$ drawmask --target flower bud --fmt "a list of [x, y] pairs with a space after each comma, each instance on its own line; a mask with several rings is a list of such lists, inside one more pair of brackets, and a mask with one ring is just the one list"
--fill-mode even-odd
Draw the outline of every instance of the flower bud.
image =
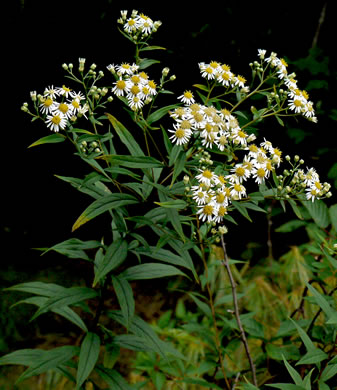
[[162, 71], [163, 76], [167, 76], [170, 70], [168, 67], [165, 67]]
[[228, 231], [227, 227], [225, 226], [220, 226], [218, 229], [220, 234], [226, 234]]

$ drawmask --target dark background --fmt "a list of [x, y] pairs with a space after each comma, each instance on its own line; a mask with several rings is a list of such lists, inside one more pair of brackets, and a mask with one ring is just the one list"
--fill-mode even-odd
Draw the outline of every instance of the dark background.
[[[313, 164], [319, 169], [328, 170], [336, 159], [334, 140], [337, 125], [329, 116], [335, 105], [333, 88], [336, 84], [335, 42], [336, 38], [336, 13], [332, 8], [332, 2], [320, 1], [296, 1], [268, 2], [259, 1], [185, 2], [158, 2], [150, 6], [148, 2], [117, 2], [106, 0], [88, 1], [12, 1], [9, 11], [3, 12], [2, 51], [5, 55], [2, 60], [2, 120], [2, 207], [1, 230], [4, 251], [1, 266], [5, 273], [4, 285], [12, 284], [12, 279], [4, 271], [16, 266], [18, 280], [35, 279], [30, 272], [41, 267], [51, 266], [50, 261], [58, 261], [59, 257], [48, 257], [47, 265], [32, 248], [49, 246], [71, 237], [99, 239], [85, 226], [80, 233], [71, 233], [72, 224], [88, 204], [89, 199], [80, 196], [72, 187], [58, 180], [53, 174], [80, 177], [82, 167], [72, 155], [72, 149], [65, 145], [49, 145], [28, 149], [29, 145], [39, 138], [49, 134], [48, 130], [38, 122], [31, 123], [29, 117], [20, 110], [22, 103], [30, 100], [29, 91], [36, 90], [41, 93], [46, 86], [64, 83], [64, 73], [61, 64], [73, 62], [76, 67], [79, 57], [85, 57], [88, 64], [95, 62], [108, 76], [107, 64], [132, 61], [133, 47], [117, 30], [116, 20], [120, 17], [120, 9], [136, 9], [148, 15], [154, 20], [162, 20], [162, 25], [151, 43], [166, 47], [167, 51], [152, 54], [162, 61], [162, 67], [168, 66], [177, 78], [171, 89], [178, 94], [202, 81], [199, 73], [198, 62], [216, 60], [230, 65], [235, 73], [250, 76], [250, 70], [248, 64], [256, 59], [258, 48], [274, 51], [280, 56], [295, 60], [308, 56], [319, 26], [317, 45], [322, 51], [321, 56], [329, 59], [329, 73], [318, 76], [328, 81], [329, 89], [314, 89], [310, 94], [311, 100], [321, 102], [321, 110], [324, 114], [316, 126], [304, 120], [300, 125], [310, 134], [303, 143], [295, 144], [282, 133], [283, 129], [274, 122], [264, 136], [290, 153], [299, 154], [305, 158], [309, 166]], [[304, 89], [312, 75], [305, 70], [297, 73], [300, 86]], [[317, 159], [318, 148], [326, 148], [327, 152]], [[326, 4], [325, 16], [320, 25], [321, 12]]]

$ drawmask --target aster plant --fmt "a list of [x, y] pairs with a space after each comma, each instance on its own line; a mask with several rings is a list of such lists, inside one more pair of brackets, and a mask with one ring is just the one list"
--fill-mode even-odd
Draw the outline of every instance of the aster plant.
[[[75, 153], [90, 169], [84, 178], [57, 176], [93, 200], [73, 223], [73, 233], [103, 213], [110, 217], [110, 229], [98, 227], [95, 239], [86, 241], [73, 237], [48, 249], [92, 265], [92, 280], [90, 285], [67, 288], [56, 284], [37, 281], [18, 284], [8, 289], [33, 294], [22, 302], [37, 306], [33, 320], [49, 311], [78, 327], [79, 342], [49, 350], [27, 349], [12, 352], [0, 358], [0, 364], [20, 364], [28, 367], [18, 379], [18, 383], [48, 370], [60, 373], [77, 389], [106, 388], [117, 389], [148, 388], [150, 382], [157, 389], [176, 388], [257, 389], [269, 382], [254, 342], [258, 337], [248, 330], [249, 318], [240, 312], [236, 261], [228, 257], [226, 235], [240, 215], [252, 222], [251, 212], [267, 213], [265, 200], [278, 201], [286, 213], [290, 208], [300, 220], [302, 206], [315, 219], [323, 207], [323, 200], [331, 196], [330, 185], [322, 180], [314, 167], [307, 167], [300, 156], [291, 157], [274, 144], [273, 139], [258, 139], [258, 126], [263, 120], [273, 118], [281, 129], [287, 117], [317, 122], [314, 106], [306, 92], [300, 88], [295, 74], [288, 71], [288, 64], [275, 53], [258, 48], [256, 58], [250, 65], [251, 79], [234, 73], [230, 65], [218, 61], [202, 62], [198, 65], [203, 83], [194, 85], [195, 91], [187, 86], [170, 105], [160, 106], [160, 97], [175, 94], [166, 88], [176, 79], [165, 66], [156, 80], [147, 69], [160, 62], [142, 57], [144, 53], [165, 49], [159, 46], [150, 46], [149, 41], [162, 23], [134, 10], [129, 17], [128, 11], [122, 11], [118, 22], [120, 31], [135, 47], [134, 62], [106, 65], [107, 75], [94, 64], [87, 66], [85, 58], [79, 58], [78, 66], [63, 64], [68, 83], [59, 87], [48, 85], [42, 93], [31, 92], [31, 103], [22, 104], [22, 110], [36, 120], [44, 121], [47, 134], [29, 146], [69, 141], [74, 147]], [[204, 315], [203, 322], [186, 318], [184, 333], [175, 332], [163, 339], [136, 311], [136, 297], [132, 287], [139, 280], [152, 280], [158, 278], [175, 281], [178, 291], [192, 300], [198, 312]], [[310, 389], [311, 372], [315, 370], [314, 383], [320, 383], [320, 389], [330, 389], [326, 383], [336, 372], [336, 359], [313, 343], [295, 320], [292, 329], [297, 330], [309, 352], [315, 351], [319, 359], [310, 359], [313, 369], [303, 377], [283, 358], [284, 365], [295, 383], [270, 385], [279, 388]], [[124, 377], [118, 370], [119, 355], [123, 349], [144, 353], [156, 363], [142, 365], [143, 375]], [[223, 309], [212, 282], [215, 272], [228, 280], [231, 310]], [[311, 291], [330, 324], [337, 325], [336, 312], [325, 297], [309, 284], [306, 289]], [[233, 372], [230, 353], [225, 341], [235, 339], [243, 348], [242, 371]], [[204, 346], [199, 360], [195, 361], [178, 342], [184, 334], [187, 340], [194, 340], [195, 335]], [[336, 269], [336, 248], [332, 242], [326, 242], [321, 250]], [[127, 113], [131, 124], [125, 126], [117, 117], [122, 106]], [[259, 97], [260, 109], [250, 105], [250, 98]], [[109, 299], [115, 300], [117, 309], [106, 304]], [[216, 256], [216, 269], [208, 260]]]

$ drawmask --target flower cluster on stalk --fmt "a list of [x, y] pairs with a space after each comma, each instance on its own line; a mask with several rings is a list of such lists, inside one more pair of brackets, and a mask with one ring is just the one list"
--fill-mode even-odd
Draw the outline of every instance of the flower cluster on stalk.
[[[88, 110], [87, 104], [82, 104], [82, 102], [85, 98], [81, 92], [76, 92], [64, 85], [60, 87], [49, 86], [45, 88], [44, 93], [38, 95], [35, 91], [31, 92], [31, 97], [39, 114], [45, 122], [47, 126], [51, 131], [58, 132], [65, 129], [70, 121], [74, 122], [78, 116], [85, 115]], [[23, 107], [24, 111], [28, 111], [28, 108], [24, 105]]]
[[118, 24], [119, 23], [123, 25], [123, 31], [130, 37], [135, 41], [144, 39], [149, 36], [153, 33], [156, 32], [161, 23], [160, 21], [154, 21], [143, 13], [138, 14], [138, 10], [133, 10], [130, 17], [128, 17], [128, 11], [124, 10], [125, 11], [121, 11], [121, 16], [118, 20]]
[[286, 88], [285, 94], [287, 95], [288, 103], [288, 108], [296, 114], [300, 114], [308, 119], [313, 122], [317, 122], [317, 119], [315, 115], [315, 111], [313, 106], [313, 102], [309, 100], [309, 94], [304, 90], [299, 89], [295, 73], [289, 74], [287, 69], [288, 65], [286, 61], [282, 58], [279, 58], [276, 53], [272, 52], [269, 57], [266, 57], [266, 50], [259, 49], [258, 52], [259, 58], [265, 62], [270, 65], [271, 69], [276, 71], [276, 74], [279, 79], [282, 80], [283, 84]]
[[142, 108], [147, 103], [151, 102], [153, 97], [157, 94], [157, 85], [154, 81], [150, 79], [147, 73], [143, 71], [139, 71], [139, 66], [135, 64], [123, 63], [119, 65], [115, 65], [111, 64], [107, 66], [108, 70], [115, 75], [116, 80], [111, 91], [118, 97], [125, 97], [131, 109], [136, 111]]

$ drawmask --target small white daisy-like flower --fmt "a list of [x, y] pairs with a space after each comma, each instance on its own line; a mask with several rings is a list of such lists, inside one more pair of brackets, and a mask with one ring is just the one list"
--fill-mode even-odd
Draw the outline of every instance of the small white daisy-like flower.
[[82, 92], [78, 92], [72, 91], [70, 93], [71, 98], [73, 99], [80, 100], [78, 101], [83, 100], [85, 99], [85, 97]]
[[75, 98], [69, 101], [68, 100], [68, 104], [72, 107], [72, 113], [75, 115], [81, 108], [80, 100]]
[[132, 109], [137, 110], [143, 107], [144, 103], [143, 99], [142, 101], [138, 96], [133, 96], [134, 97], [130, 97], [128, 100], [129, 105]]
[[68, 98], [69, 94], [71, 93], [71, 89], [67, 87], [64, 84], [62, 87], [58, 87], [56, 90], [58, 95], [64, 96], [64, 97]]
[[200, 206], [199, 207], [199, 211], [198, 209], [197, 215], [199, 215], [199, 219], [203, 221], [212, 222], [213, 218], [214, 220], [215, 206], [210, 203], [211, 204], [207, 204]]
[[214, 216], [213, 221], [217, 223], [219, 223], [223, 221], [224, 217], [228, 212], [226, 207], [222, 205], [219, 205], [221, 206], [215, 208]]
[[152, 97], [153, 96], [157, 94], [157, 89], [156, 91], [157, 86], [155, 82], [153, 80], [149, 80], [147, 83], [147, 88], [149, 89], [149, 93]]
[[120, 79], [114, 83], [114, 87], [112, 88], [112, 92], [116, 94], [118, 96], [125, 96], [123, 95], [129, 93], [129, 89], [128, 85], [126, 81], [122, 79]]
[[128, 63], [123, 63], [121, 64], [116, 66], [116, 70], [119, 74], [124, 75], [122, 74], [132, 75], [134, 73], [134, 69], [133, 66]]
[[265, 58], [266, 50], [262, 49], [258, 49], [258, 55], [261, 60], [263, 60]]
[[67, 123], [66, 117], [61, 113], [54, 113], [50, 115], [47, 115], [46, 122], [48, 128], [55, 132], [59, 132], [59, 130], [63, 130], [66, 127]]
[[135, 32], [138, 28], [138, 24], [136, 19], [132, 17], [126, 21], [126, 22], [123, 27], [125, 32], [131, 33]]
[[200, 185], [196, 186], [194, 186], [191, 188], [193, 192], [192, 197], [198, 205], [202, 205], [206, 203], [207, 199], [209, 198], [209, 194], [208, 191], [205, 190], [204, 186]]
[[233, 183], [230, 188], [230, 194], [232, 199], [236, 200], [246, 197], [246, 189], [242, 184], [238, 183]]
[[172, 133], [173, 133], [173, 135], [169, 137], [172, 141], [178, 145], [180, 145], [188, 143], [190, 138], [192, 134], [192, 131], [189, 129], [184, 129], [176, 125], [174, 125], [175, 130], [167, 130]]
[[201, 63], [199, 63], [199, 68], [201, 72], [201, 76], [209, 80], [215, 79], [216, 76], [218, 72], [217, 69], [219, 64], [215, 62], [209, 63], [211, 64], [206, 64], [203, 62]]
[[57, 89], [52, 86], [50, 87], [45, 88], [44, 92], [44, 96], [51, 97], [49, 98], [55, 99], [58, 95]]
[[303, 102], [301, 98], [299, 97], [294, 97], [294, 98], [289, 100], [288, 103], [289, 109], [295, 112], [296, 113], [301, 113], [303, 105]]
[[196, 176], [196, 178], [199, 182], [204, 184], [208, 186], [211, 186], [213, 181], [214, 182], [217, 178], [217, 177], [211, 170], [207, 169], [201, 170], [203, 169], [199, 169], [200, 173], [200, 174]]
[[192, 92], [188, 90], [186, 90], [183, 94], [178, 97], [179, 101], [180, 100], [187, 105], [191, 105], [191, 104], [195, 103], [195, 100]]
[[52, 113], [53, 109], [54, 109], [56, 104], [54, 100], [50, 97], [46, 97], [48, 98], [43, 98], [42, 102], [39, 106], [41, 111], [43, 114]]
[[67, 119], [70, 119], [73, 115], [73, 107], [75, 106], [66, 103], [64, 102], [60, 103], [56, 103], [55, 105], [55, 108], [53, 109], [53, 113], [64, 115]]
[[306, 198], [307, 200], [311, 200], [313, 202], [316, 200], [314, 199], [319, 199], [318, 195], [319, 191], [313, 187], [310, 187], [306, 189]]
[[252, 175], [254, 179], [255, 177], [255, 182], [259, 183], [257, 184], [262, 184], [265, 180], [268, 174], [268, 170], [263, 167], [259, 167], [261, 168], [254, 168], [252, 171]]
[[237, 164], [232, 168], [231, 172], [238, 178], [238, 182], [242, 183], [244, 181], [248, 179], [251, 173], [243, 164]]

